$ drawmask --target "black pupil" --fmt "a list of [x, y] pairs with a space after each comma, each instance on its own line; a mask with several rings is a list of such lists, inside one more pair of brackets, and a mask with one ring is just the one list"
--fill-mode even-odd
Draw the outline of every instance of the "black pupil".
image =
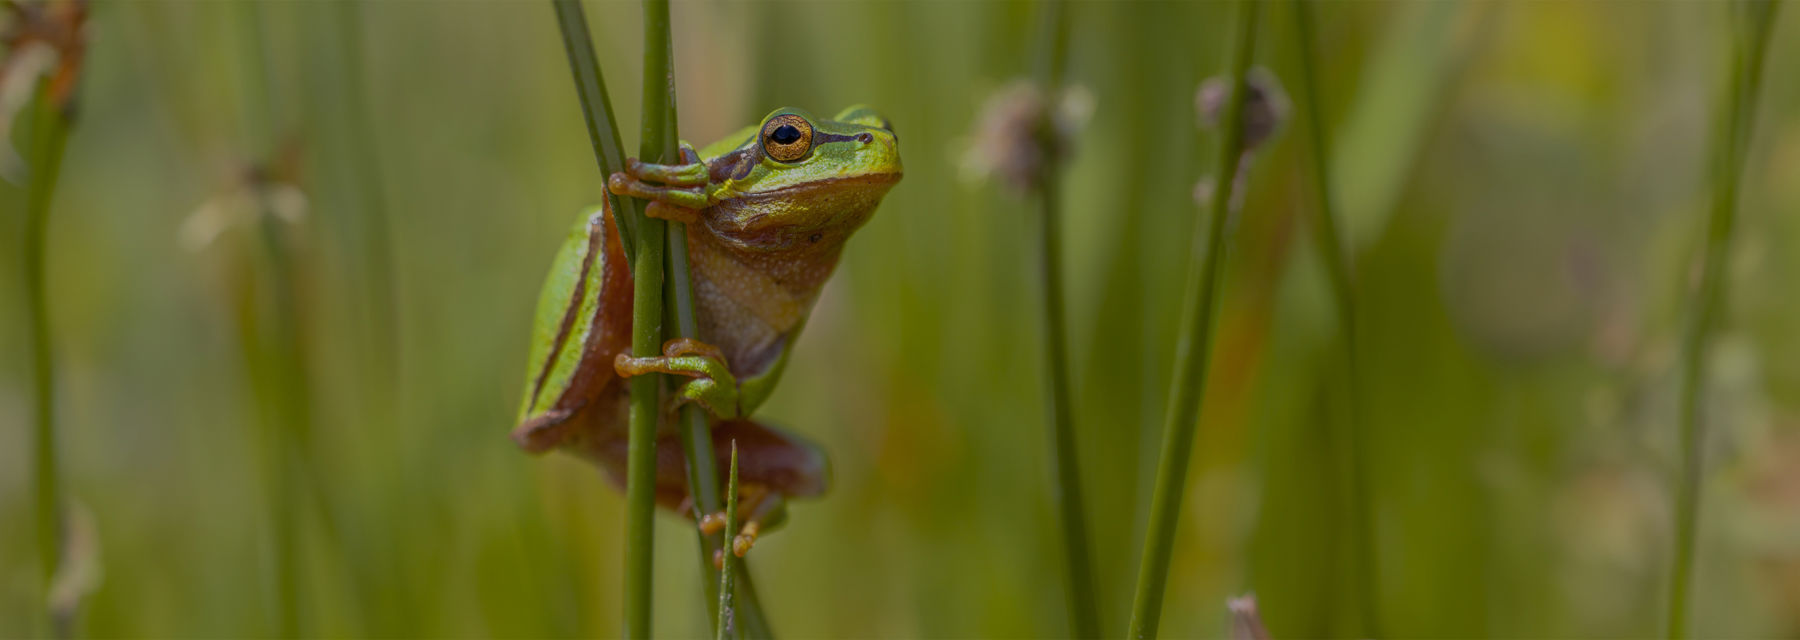
[[790, 124], [783, 124], [776, 128], [770, 135], [770, 139], [777, 144], [784, 145], [792, 144], [800, 140], [801, 134], [798, 128]]

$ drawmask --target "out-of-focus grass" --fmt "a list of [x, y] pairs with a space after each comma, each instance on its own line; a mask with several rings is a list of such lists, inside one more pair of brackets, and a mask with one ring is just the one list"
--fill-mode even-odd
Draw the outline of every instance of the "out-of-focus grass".
[[[1358, 284], [1359, 400], [1370, 438], [1385, 630], [1390, 635], [1649, 636], [1661, 625], [1674, 451], [1674, 347], [1686, 298], [1676, 276], [1696, 248], [1712, 97], [1729, 31], [1716, 7], [1699, 3], [1321, 3], [1319, 77]], [[302, 148], [311, 214], [298, 229], [315, 291], [307, 317], [318, 464], [342, 491], [333, 508], [350, 560], [336, 564], [316, 523], [299, 535], [311, 559], [300, 578], [319, 634], [569, 636], [617, 633], [622, 498], [586, 465], [558, 455], [534, 461], [507, 441], [537, 286], [570, 215], [602, 196], [552, 15], [539, 3], [366, 4], [362, 9], [367, 102], [393, 240], [399, 363], [394, 418], [371, 418], [362, 408], [353, 177], [341, 170], [356, 136], [335, 105], [342, 87], [331, 3], [266, 4], [273, 98]], [[1044, 636], [1062, 630], [1060, 574], [1042, 490], [1041, 377], [1016, 365], [1035, 360], [1037, 318], [1016, 201], [960, 181], [958, 159], [982, 98], [1026, 65], [1033, 22], [1029, 3], [676, 3], [673, 7], [683, 133], [697, 143], [722, 135], [786, 103], [826, 112], [860, 101], [879, 106], [898, 128], [909, 174], [849, 246], [764, 417], [819, 439], [833, 456], [834, 490], [757, 544], [753, 563], [765, 610], [785, 636]], [[181, 220], [230, 181], [245, 134], [236, 112], [232, 5], [170, 2], [97, 5], [81, 127], [71, 137], [49, 239], [67, 484], [94, 511], [106, 575], [82, 621], [93, 636], [236, 636], [266, 628], [274, 610], [253, 406], [218, 275], [174, 239]], [[1217, 70], [1228, 4], [1072, 2], [1068, 82], [1090, 89], [1096, 109], [1065, 178], [1072, 378], [1104, 619], [1127, 611], [1193, 216], [1192, 181], [1211, 170], [1193, 133], [1192, 89]], [[1260, 158], [1226, 270], [1217, 345], [1161, 626], [1168, 637], [1223, 633], [1225, 595], [1252, 589], [1276, 638], [1343, 634], [1351, 603], [1327, 420], [1335, 322], [1323, 271], [1301, 233], [1303, 138], [1284, 135]], [[1758, 135], [1749, 144], [1729, 304], [1717, 337], [1709, 404], [1718, 407], [1699, 550], [1694, 624], [1716, 636], [1800, 633], [1795, 477], [1800, 458], [1800, 303], [1788, 294], [1800, 251], [1800, 186], [1800, 85], [1790, 72], [1800, 12], [1788, 10], [1775, 27]], [[32, 551], [27, 350], [18, 259], [0, 261], [0, 430], [0, 636], [27, 634]], [[667, 517], [658, 524], [655, 628], [669, 636], [707, 633], [689, 529]], [[590, 4], [598, 54], [616, 87], [639, 86], [636, 3]], [[21, 236], [18, 189], [0, 189], [0, 256]], [[1261, 55], [1278, 73], [1290, 67], [1293, 43], [1272, 29]], [[1420, 69], [1379, 51], [1404, 43], [1455, 71]], [[1359, 215], [1354, 192], [1389, 193]], [[620, 121], [637, 121], [636, 101], [621, 97]]]

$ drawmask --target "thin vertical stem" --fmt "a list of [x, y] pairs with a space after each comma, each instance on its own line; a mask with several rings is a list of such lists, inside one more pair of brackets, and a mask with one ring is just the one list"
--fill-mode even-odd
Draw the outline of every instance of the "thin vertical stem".
[[1072, 635], [1089, 639], [1100, 635], [1076, 438], [1070, 404], [1066, 322], [1061, 257], [1060, 160], [1057, 149], [1058, 135], [1054, 119], [1066, 54], [1068, 34], [1067, 9], [1064, 0], [1047, 0], [1043, 5], [1042, 39], [1037, 65], [1046, 110], [1038, 135], [1040, 148], [1045, 150], [1045, 167], [1035, 186], [1040, 207], [1042, 230], [1037, 266], [1043, 293], [1045, 379], [1049, 458], [1054, 474], [1051, 484], [1051, 497], [1058, 510], [1065, 566], [1065, 587]]
[[376, 382], [377, 411], [390, 419], [393, 413], [392, 393], [399, 363], [398, 307], [390, 224], [381, 193], [382, 179], [376, 129], [370, 116], [370, 102], [367, 93], [363, 36], [363, 1], [352, 0], [337, 3], [336, 24], [343, 47], [341, 75], [344, 86], [348, 126], [358, 146], [346, 159], [353, 168], [346, 173], [351, 177], [359, 211], [358, 221], [362, 231], [359, 246], [363, 256], [368, 301], [377, 346], [372, 352], [375, 363], [373, 378]]
[[1701, 397], [1706, 375], [1705, 358], [1711, 332], [1724, 305], [1725, 271], [1736, 214], [1739, 184], [1743, 172], [1770, 32], [1777, 8], [1774, 0], [1747, 0], [1732, 7], [1744, 11], [1746, 37], [1733, 38], [1734, 53], [1720, 136], [1715, 140], [1713, 198], [1701, 263], [1700, 282], [1693, 313], [1681, 344], [1682, 384], [1680, 398], [1681, 475], [1677, 489], [1676, 530], [1666, 632], [1672, 640], [1689, 637], [1690, 598], [1699, 513], [1700, 487], [1704, 463]]
[[1052, 497], [1059, 509], [1067, 575], [1066, 588], [1073, 635], [1083, 638], [1098, 637], [1100, 632], [1096, 606], [1077, 447], [1069, 398], [1062, 269], [1060, 261], [1061, 243], [1060, 198], [1054, 185], [1046, 182], [1039, 195], [1043, 220], [1039, 267], [1042, 284], [1045, 322], [1044, 345], [1046, 360], [1047, 411], [1050, 424], [1049, 453], [1055, 472]]
[[[720, 554], [721, 564], [718, 579], [718, 603], [716, 609], [715, 640], [727, 640], [733, 637], [734, 597], [734, 580], [736, 560], [736, 555], [728, 550]], [[738, 497], [738, 449], [735, 441], [732, 441], [731, 458], [726, 498], [724, 538], [729, 538], [735, 534], [739, 525], [737, 509]]]
[[[551, 0], [581, 106], [583, 115], [602, 180], [624, 167], [625, 159], [604, 79], [593, 49], [584, 11], [579, 0]], [[608, 194], [604, 195], [611, 200], [623, 250], [629, 263], [635, 264], [637, 223], [642, 218], [638, 200]]]
[[1309, 211], [1316, 248], [1326, 269], [1336, 304], [1340, 333], [1345, 346], [1344, 371], [1348, 402], [1346, 416], [1348, 433], [1341, 454], [1346, 462], [1350, 497], [1349, 528], [1356, 596], [1362, 626], [1358, 635], [1367, 638], [1381, 637], [1376, 598], [1379, 586], [1377, 561], [1373, 536], [1373, 508], [1369, 483], [1368, 441], [1359, 412], [1355, 312], [1350, 263], [1342, 247], [1329, 176], [1330, 145], [1318, 105], [1319, 95], [1315, 71], [1316, 58], [1313, 0], [1294, 1], [1294, 23], [1299, 59], [1300, 77], [1296, 98], [1302, 111], [1310, 145], [1307, 172], [1317, 202]]
[[1196, 236], [1181, 324], [1183, 330], [1176, 345], [1175, 366], [1150, 515], [1128, 637], [1143, 639], [1156, 637], [1177, 522], [1210, 358], [1210, 340], [1223, 255], [1225, 230], [1242, 151], [1245, 79], [1255, 46], [1255, 35], [1261, 8], [1258, 0], [1243, 0], [1240, 4], [1236, 45], [1230, 65], [1231, 88], [1221, 123], [1222, 136], [1208, 224], [1198, 226], [1204, 233]]
[[[696, 517], [718, 512], [723, 508], [718, 488], [718, 473], [708, 418], [700, 407], [690, 403], [681, 408], [679, 431]], [[671, 337], [698, 337], [698, 332], [693, 300], [691, 275], [686, 238], [688, 229], [686, 224], [669, 224], [668, 229], [667, 263], [669, 307], [672, 317]], [[753, 584], [747, 577], [748, 565], [744, 559], [733, 562], [736, 586], [736, 622], [746, 638], [768, 638], [774, 637], [760, 609], [760, 602]], [[718, 572], [712, 562], [715, 552], [723, 547], [722, 542], [697, 532], [702, 579], [709, 608], [716, 607], [718, 599], [715, 589], [720, 582]]]
[[[664, 382], [661, 376], [643, 375], [631, 378], [631, 403], [628, 452], [625, 620], [625, 638], [651, 638], [655, 490], [656, 434], [661, 417], [661, 392]], [[640, 157], [669, 161], [674, 144], [671, 110], [674, 106], [668, 0], [644, 0], [644, 76]], [[639, 223], [637, 255], [634, 259], [633, 353], [639, 357], [658, 356], [663, 340], [664, 292], [663, 288], [666, 221], [645, 216]]]
[[[625, 638], [651, 638], [652, 573], [655, 494], [656, 434], [660, 413], [660, 394], [663, 381], [656, 375], [640, 375], [630, 379], [631, 408], [628, 445], [625, 586]], [[664, 221], [647, 217], [639, 230], [637, 258], [634, 267], [634, 296], [632, 342], [633, 353], [641, 358], [658, 356], [662, 340], [662, 298]]]
[[239, 333], [252, 389], [259, 403], [263, 433], [261, 440], [266, 466], [270, 533], [274, 549], [276, 600], [275, 634], [290, 638], [302, 633], [300, 573], [302, 518], [301, 507], [310, 425], [310, 397], [298, 327], [300, 309], [293, 262], [268, 195], [271, 184], [270, 165], [277, 153], [276, 118], [261, 4], [248, 1], [238, 9], [242, 111], [250, 169], [243, 178], [254, 199], [256, 240], [254, 276], [240, 285]]
[[[35, 424], [33, 453], [36, 502], [37, 539], [42, 582], [48, 590], [62, 561], [66, 510], [61, 482], [56, 426], [55, 399], [55, 366], [48, 306], [46, 255], [48, 215], [66, 146], [69, 124], [65, 113], [56, 105], [45, 81], [40, 83], [31, 100], [33, 107], [32, 128], [23, 255], [27, 313], [32, 351], [33, 396]], [[57, 637], [68, 636], [60, 621], [52, 620], [51, 628]]]

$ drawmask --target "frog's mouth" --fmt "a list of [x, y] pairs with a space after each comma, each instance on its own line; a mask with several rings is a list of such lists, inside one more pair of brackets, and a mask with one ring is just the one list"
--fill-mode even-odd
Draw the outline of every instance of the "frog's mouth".
[[777, 199], [805, 199], [820, 191], [862, 191], [878, 187], [883, 194], [903, 177], [903, 171], [896, 170], [892, 172], [874, 173], [843, 177], [819, 179], [766, 191], [741, 194], [733, 200], [749, 203], [761, 203]]
[[744, 248], [767, 251], [791, 248], [801, 239], [810, 244], [820, 243], [827, 238], [837, 238], [839, 242], [867, 221], [884, 196], [904, 175], [901, 171], [820, 180], [742, 196], [715, 206], [711, 215], [706, 216], [707, 225], [716, 235]]

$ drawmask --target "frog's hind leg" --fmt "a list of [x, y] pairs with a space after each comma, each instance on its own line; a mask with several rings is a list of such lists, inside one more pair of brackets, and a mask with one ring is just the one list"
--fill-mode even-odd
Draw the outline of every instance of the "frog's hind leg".
[[[728, 420], [715, 425], [712, 432], [722, 483], [727, 482], [732, 447], [735, 442], [738, 452], [739, 518], [742, 528], [733, 535], [731, 547], [734, 554], [741, 557], [747, 553], [759, 535], [777, 527], [785, 521], [787, 499], [795, 497], [815, 497], [823, 494], [829, 483], [829, 464], [822, 449], [816, 444], [796, 434], [748, 420]], [[703, 516], [698, 524], [704, 533], [716, 533], [725, 527], [724, 514], [720, 512]]]
[[[740, 522], [752, 522], [751, 515], [759, 516], [759, 530], [766, 531], [780, 523], [786, 511], [782, 507], [785, 497], [813, 497], [823, 494], [829, 481], [829, 465], [821, 448], [815, 443], [795, 434], [747, 420], [725, 420], [712, 425], [711, 433], [721, 488], [725, 485], [729, 468], [732, 443], [736, 442], [739, 453]], [[655, 499], [660, 506], [691, 517], [696, 516], [687, 477], [685, 456], [678, 435], [666, 432], [656, 439]], [[628, 439], [622, 431], [608, 435], [584, 447], [585, 454], [597, 461], [611, 481], [622, 489], [626, 483]], [[711, 525], [715, 531], [724, 524], [722, 518], [717, 525]], [[709, 519], [702, 517], [703, 527]]]

